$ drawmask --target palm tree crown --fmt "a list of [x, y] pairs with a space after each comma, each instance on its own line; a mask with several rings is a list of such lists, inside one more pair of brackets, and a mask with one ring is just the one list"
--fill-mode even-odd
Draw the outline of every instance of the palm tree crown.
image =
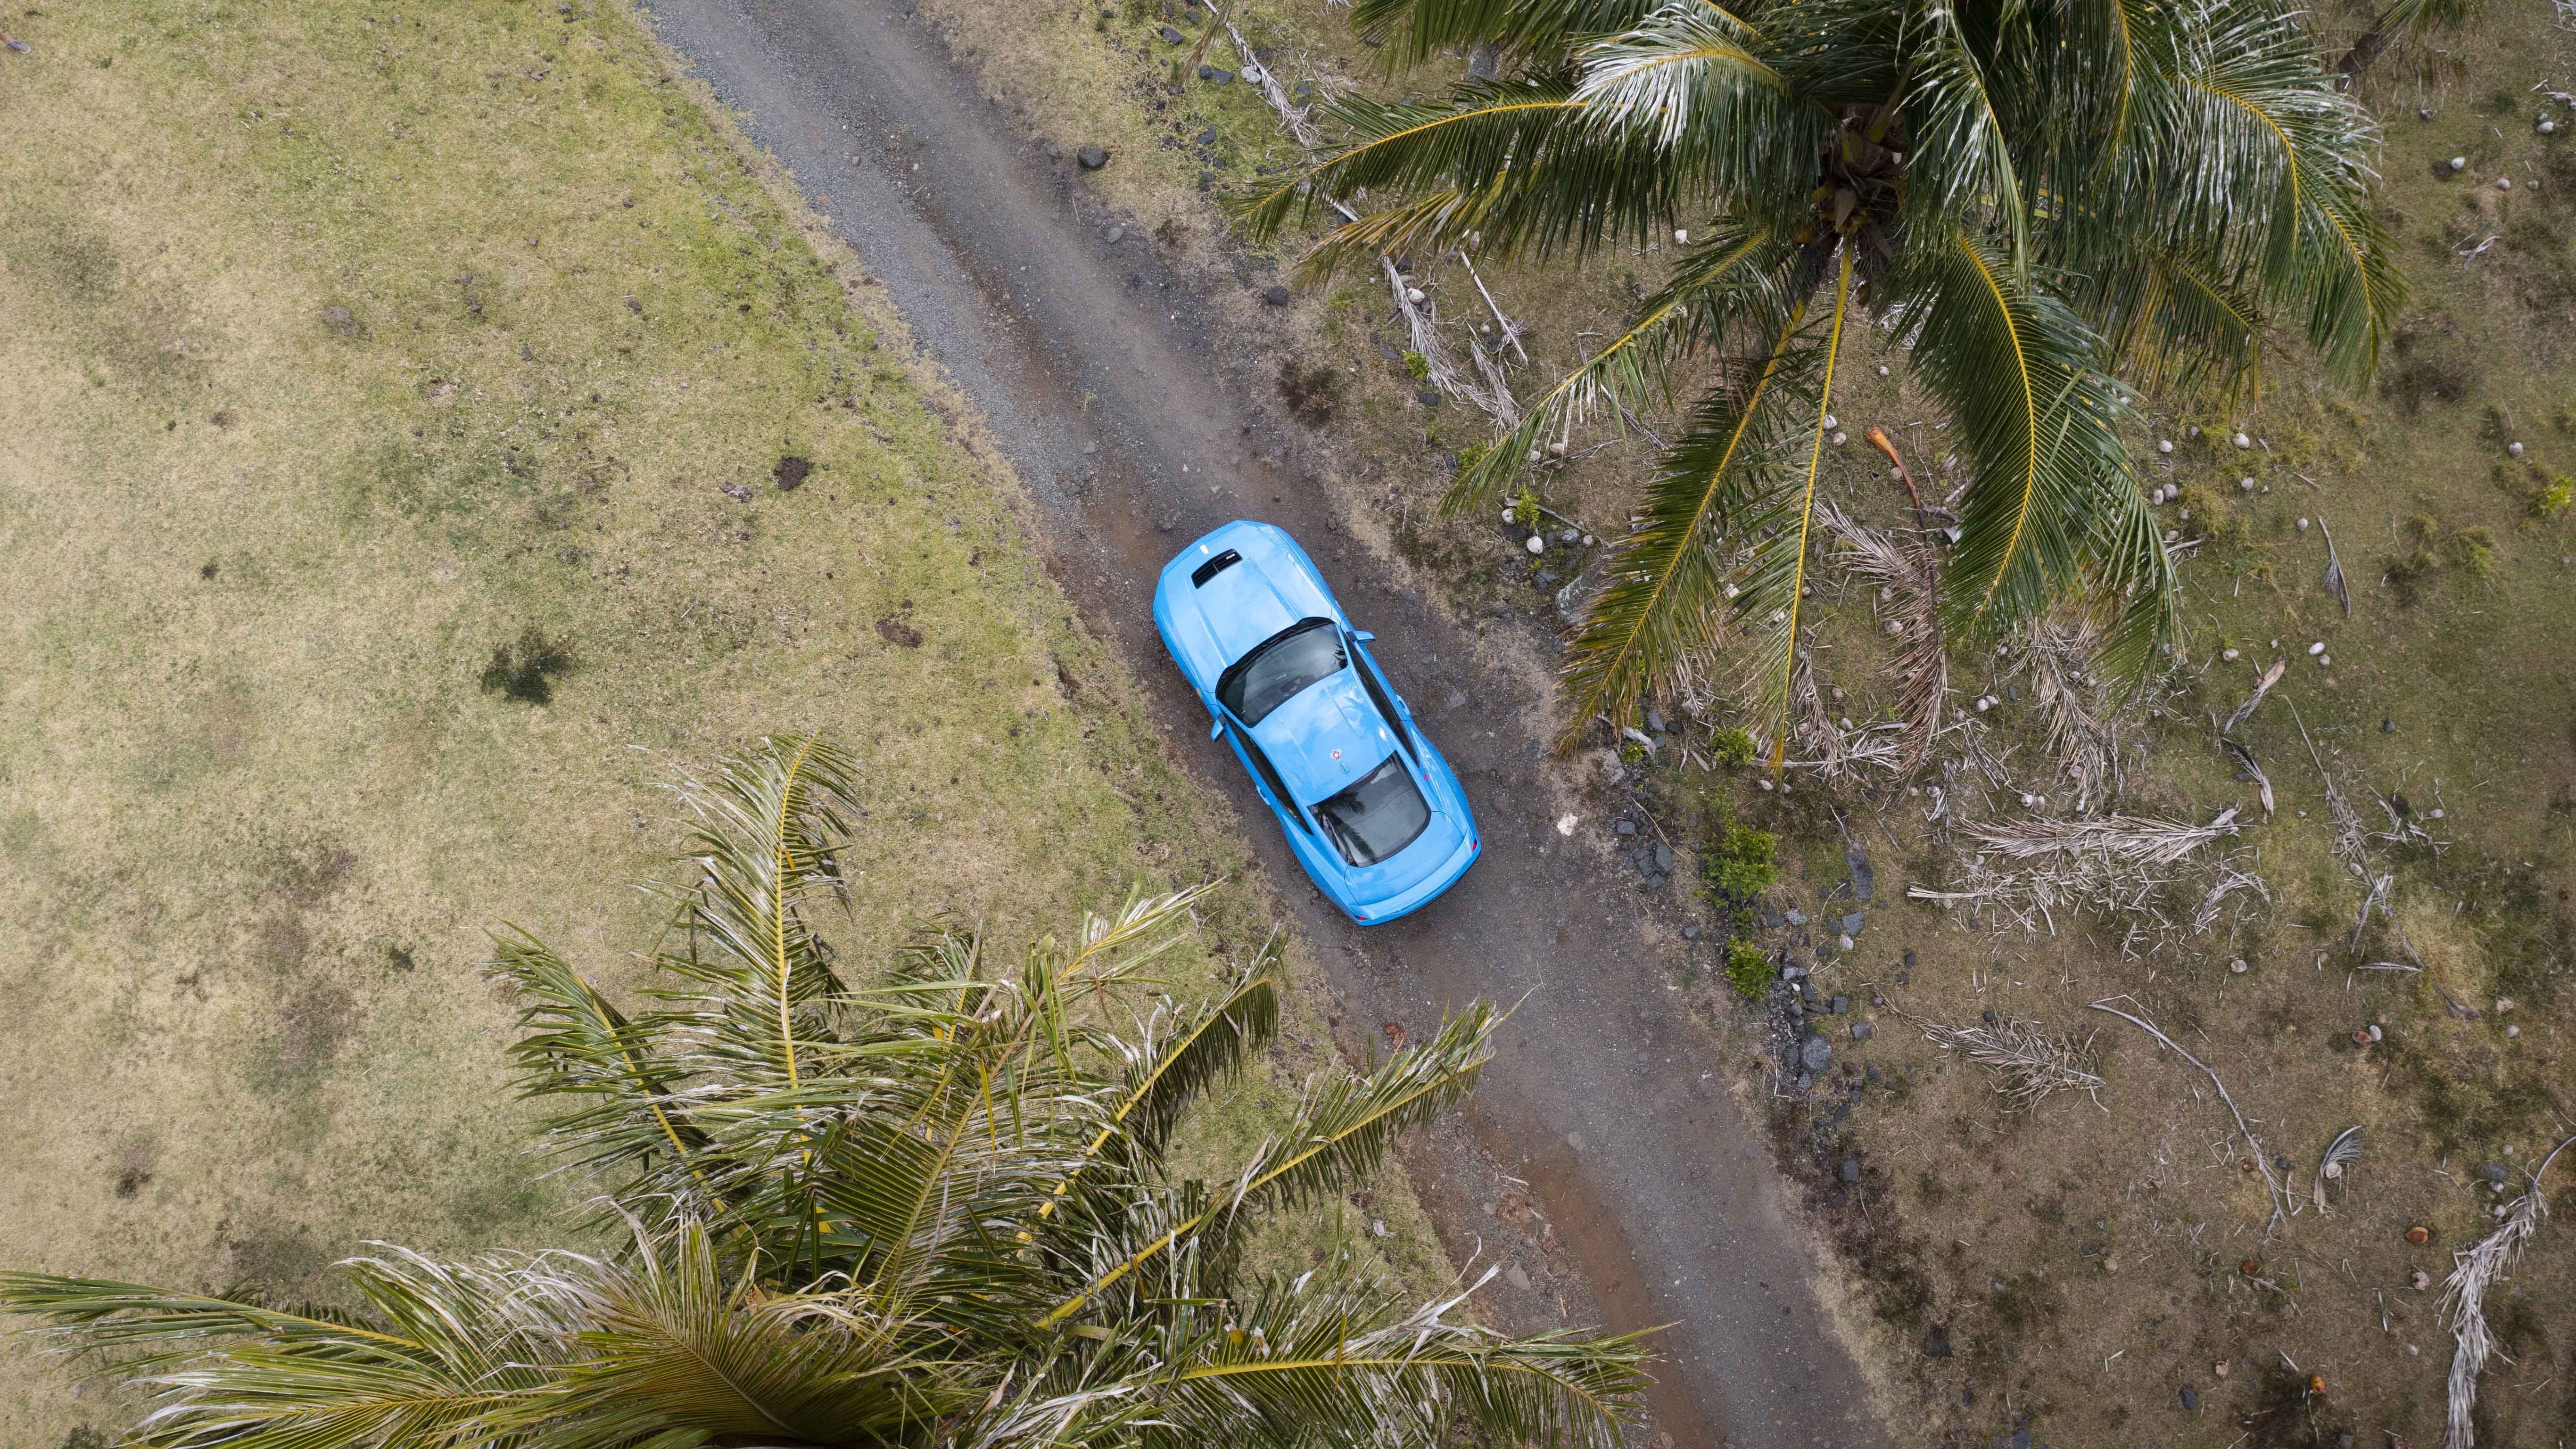
[[1948, 413], [1950, 446], [1967, 475], [1942, 585], [1942, 623], [1955, 639], [1989, 637], [2071, 597], [2113, 606], [2112, 662], [2140, 663], [2170, 626], [2174, 574], [2115, 427], [2125, 386], [2239, 381], [2280, 326], [2298, 329], [2342, 380], [2365, 379], [2404, 297], [2382, 233], [2363, 206], [2377, 135], [2366, 114], [2327, 79], [2296, 10], [2266, 0], [1472, 0], [1357, 0], [1354, 22], [1407, 63], [1459, 44], [1497, 47], [1506, 65], [1433, 105], [1337, 100], [1347, 142], [1243, 207], [1265, 233], [1329, 199], [1396, 198], [1330, 232], [1308, 257], [1311, 272], [1397, 248], [1498, 258], [1681, 241], [1667, 277], [1624, 332], [1565, 377], [1451, 489], [1453, 509], [1488, 504], [1550, 435], [1582, 417], [1662, 397], [1677, 359], [1708, 350], [1724, 361], [1663, 463], [1568, 654], [1571, 730], [1603, 712], [1619, 723], [1728, 614], [1754, 639], [1747, 675], [1758, 719], [1781, 720], [1798, 651], [1819, 471], [1843, 342], [1864, 318], [1890, 330], [1925, 392]]
[[163, 1398], [129, 1442], [157, 1446], [525, 1446], [529, 1449], [686, 1449], [690, 1446], [1433, 1446], [1462, 1424], [1507, 1437], [1612, 1449], [1640, 1391], [1642, 1353], [1633, 1338], [1502, 1337], [1459, 1318], [1462, 1297], [1416, 1305], [1347, 1259], [1294, 1278], [1240, 1282], [1239, 1251], [1262, 1210], [1338, 1192], [1374, 1169], [1395, 1136], [1462, 1094], [1488, 1055], [1494, 1015], [1474, 1007], [1370, 1072], [1311, 1086], [1292, 1123], [1221, 1184], [1171, 1178], [1165, 1153], [1188, 1106], [1269, 1040], [1278, 1012], [1270, 949], [1199, 1006], [1162, 1005], [1123, 1034], [1099, 1023], [1141, 995], [1198, 891], [1143, 897], [998, 971], [975, 934], [949, 926], [920, 935], [881, 984], [853, 990], [808, 919], [846, 888], [833, 859], [852, 812], [854, 765], [827, 742], [778, 740], [681, 794], [697, 817], [697, 885], [675, 893], [677, 943], [659, 963], [676, 982], [629, 1015], [534, 938], [506, 940], [493, 969], [525, 1005], [517, 1053], [529, 1092], [572, 1102], [550, 1125], [554, 1149], [620, 1180], [609, 1218], [629, 1247], [611, 1258], [547, 1252], [444, 1261], [397, 1249], [342, 1265], [362, 1311], [274, 1306], [255, 1294], [189, 1295], [95, 1279], [0, 1273], [0, 1309], [52, 1315], [72, 1344], [107, 1349]]

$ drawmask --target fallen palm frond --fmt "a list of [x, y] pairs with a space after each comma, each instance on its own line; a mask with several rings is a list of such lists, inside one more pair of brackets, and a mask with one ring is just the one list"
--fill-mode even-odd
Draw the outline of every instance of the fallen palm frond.
[[1425, 361], [1424, 379], [1441, 393], [1463, 399], [1492, 416], [1501, 428], [1508, 430], [1520, 422], [1520, 409], [1506, 382], [1483, 349], [1471, 347], [1483, 376], [1481, 381], [1468, 378], [1456, 368], [1439, 333], [1437, 305], [1426, 298], [1416, 303], [1417, 289], [1411, 288], [1391, 257], [1381, 254], [1378, 259], [1396, 307], [1407, 323], [1412, 350]]
[[2098, 625], [2087, 617], [2070, 621], [2034, 620], [2024, 635], [2021, 666], [2031, 679], [2035, 704], [2047, 722], [2046, 747], [2077, 787], [2076, 812], [2082, 814], [2107, 801], [2117, 788], [2118, 738], [2111, 708], [2090, 666], [2102, 642]]
[[2350, 619], [2352, 611], [2347, 579], [2332, 539], [2330, 528], [2320, 515], [2319, 522], [2328, 551], [2328, 561], [2322, 580], [2324, 587], [2337, 598], [2345, 618]]
[[2268, 777], [2247, 748], [2232, 739], [2222, 738], [2220, 742], [2224, 751], [2240, 770], [2239, 779], [2249, 779], [2258, 785], [2260, 799], [2267, 821], [2274, 815], [2276, 808], [2274, 793]]
[[2093, 1068], [2090, 1036], [2080, 1043], [2044, 1033], [2039, 1023], [2004, 1017], [1990, 1025], [1955, 1027], [1906, 1016], [1937, 1048], [1959, 1052], [1991, 1073], [2006, 1113], [2027, 1112], [2057, 1090], [2080, 1089], [2107, 1112], [2097, 1093], [2105, 1083]]
[[1846, 765], [1843, 735], [1821, 694], [1813, 664], [1812, 635], [1795, 648], [1789, 680], [1790, 708], [1785, 727], [1792, 732], [1795, 743], [1815, 757], [1808, 764], [1820, 775], [1829, 779], [1841, 773]]
[[2447, 1449], [2472, 1449], [2477, 1439], [2473, 1420], [2478, 1378], [2488, 1358], [2496, 1352], [2496, 1342], [2483, 1312], [2484, 1296], [2494, 1281], [2507, 1275], [2513, 1262], [2532, 1239], [2547, 1210], [2539, 1181], [2553, 1160], [2576, 1138], [2561, 1142], [2531, 1173], [2527, 1190], [2506, 1208], [2501, 1225], [2470, 1249], [2455, 1254], [2455, 1268], [2447, 1279], [2440, 1311], [2449, 1322], [2457, 1345], [2448, 1379]]
[[2249, 890], [2269, 901], [2268, 888], [2259, 876], [2237, 869], [2232, 862], [2222, 862], [2218, 868], [2218, 877], [2206, 895], [2192, 922], [2192, 934], [2205, 934], [2215, 923], [2224, 902], [2231, 894]]
[[2223, 1103], [2228, 1107], [2255, 1165], [2261, 1174], [2274, 1206], [2266, 1231], [2282, 1223], [2291, 1214], [2286, 1185], [2276, 1177], [2272, 1162], [2260, 1140], [2214, 1070], [2173, 1040], [2148, 1020], [2112, 1004], [2124, 1000], [2134, 1006], [2139, 1004], [2133, 998], [2122, 996], [2090, 1002], [2091, 1009], [2102, 1011], [2130, 1022], [2199, 1069], [2208, 1077]]
[[1939, 726], [1948, 686], [1948, 654], [1939, 614], [1941, 558], [1922, 531], [1901, 535], [1878, 532], [1854, 521], [1830, 502], [1819, 504], [1818, 517], [1845, 546], [1833, 560], [1849, 571], [1878, 584], [1883, 592], [1882, 612], [1897, 640], [1897, 713], [1907, 725], [1892, 767], [1899, 776], [1911, 775], [1926, 759]]
[[2248, 718], [2274, 685], [2280, 680], [2286, 669], [2286, 659], [2276, 659], [2260, 678], [2253, 692], [2233, 710], [2219, 730], [2222, 737], [2233, 734], [2239, 724]]
[[2205, 826], [2123, 815], [2092, 819], [2042, 819], [1976, 827], [1965, 832], [1983, 849], [2017, 859], [2098, 857], [2104, 860], [2149, 865], [2170, 865], [2214, 840], [2237, 834], [2235, 808], [2226, 809]]
[[2293, 702], [2291, 706], [2294, 720], [2320, 777], [2330, 818], [2336, 831], [2331, 850], [2355, 877], [2368, 881], [2365, 835], [2357, 814], [2329, 771], [2308, 734]]
[[2363, 1127], [2356, 1125], [2346, 1129], [2334, 1139], [2321, 1157], [2312, 1182], [2311, 1204], [2322, 1215], [2327, 1209], [2326, 1182], [2343, 1178], [2347, 1164], [2358, 1159], [2361, 1151]]
[[1989, 909], [2000, 911], [2029, 931], [2045, 926], [2053, 935], [2059, 911], [2082, 910], [2126, 924], [2123, 952], [2136, 955], [2141, 942], [2174, 930], [2156, 899], [2179, 875], [2179, 863], [2210, 842], [2236, 833], [2233, 808], [2203, 826], [2126, 816], [2097, 819], [2045, 819], [1965, 827], [1962, 831], [1977, 847], [1948, 891], [1910, 885], [1908, 897], [1968, 908], [1972, 921]]

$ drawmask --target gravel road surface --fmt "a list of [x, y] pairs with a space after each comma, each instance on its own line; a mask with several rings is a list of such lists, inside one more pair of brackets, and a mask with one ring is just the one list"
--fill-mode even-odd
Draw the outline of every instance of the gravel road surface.
[[[1153, 716], [1234, 805], [1339, 991], [1347, 1046], [1391, 1021], [1430, 1027], [1448, 1002], [1524, 999], [1457, 1130], [1410, 1164], [1458, 1262], [1501, 1234], [1484, 1216], [1501, 1172], [1522, 1179], [1584, 1280], [1568, 1309], [1622, 1329], [1664, 1324], [1654, 1417], [1680, 1446], [1861, 1448], [1891, 1442], [1867, 1408], [1859, 1370], [1829, 1328], [1808, 1279], [1815, 1272], [1756, 1126], [1727, 1092], [1668, 984], [1676, 946], [1638, 903], [1636, 874], [1605, 849], [1604, 803], [1572, 795], [1569, 767], [1547, 759], [1544, 653], [1530, 623], [1457, 622], [1387, 579], [1401, 576], [1343, 529], [1337, 501], [1296, 466], [1317, 444], [1295, 434], [1247, 353], [1240, 293], [1274, 279], [1172, 271], [1133, 226], [1114, 244], [1075, 167], [1072, 137], [1053, 158], [992, 103], [901, 0], [644, 0], [657, 27], [850, 241], [932, 356], [977, 404], [1038, 503], [1050, 568], [1149, 686]], [[1385, 666], [1464, 777], [1487, 837], [1486, 857], [1449, 896], [1412, 918], [1366, 932], [1347, 924], [1313, 893], [1162, 651], [1147, 612], [1156, 571], [1189, 538], [1239, 515], [1276, 521], [1309, 545], [1359, 624], [1378, 633]], [[1528, 1317], [1535, 1302], [1496, 1281], [1505, 1317]]]

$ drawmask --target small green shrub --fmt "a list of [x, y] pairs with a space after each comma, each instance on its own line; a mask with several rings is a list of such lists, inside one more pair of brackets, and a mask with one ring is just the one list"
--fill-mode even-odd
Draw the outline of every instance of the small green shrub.
[[2495, 565], [2495, 543], [2492, 531], [2482, 526], [2465, 528], [2454, 533], [2444, 542], [2445, 551], [2453, 565], [2471, 577], [2482, 580], [2492, 575]]
[[1700, 855], [1706, 898], [1723, 910], [1740, 929], [1749, 929], [1753, 919], [1753, 902], [1778, 879], [1778, 837], [1765, 831], [1728, 822], [1721, 823]]
[[1730, 770], [1741, 769], [1750, 765], [1755, 757], [1756, 747], [1753, 738], [1743, 729], [1730, 728], [1716, 732], [1710, 741], [1712, 752], [1719, 763]]
[[1729, 941], [1726, 949], [1725, 972], [1729, 984], [1738, 995], [1749, 1001], [1759, 1001], [1778, 977], [1778, 970], [1768, 953], [1746, 941]]
[[1512, 502], [1512, 514], [1514, 522], [1525, 529], [1537, 529], [1540, 519], [1540, 505], [1534, 491], [1525, 488]]
[[2549, 482], [2535, 490], [2531, 496], [2532, 512], [2542, 520], [2554, 520], [2566, 511], [2576, 500], [2576, 477], [2560, 472]]
[[1632, 767], [1645, 763], [1648, 753], [1644, 747], [1633, 742], [1628, 742], [1621, 745], [1618, 754], [1623, 763]]
[[1403, 354], [1403, 363], [1409, 375], [1417, 382], [1427, 381], [1429, 374], [1429, 362], [1425, 354], [1416, 350], [1410, 350]]

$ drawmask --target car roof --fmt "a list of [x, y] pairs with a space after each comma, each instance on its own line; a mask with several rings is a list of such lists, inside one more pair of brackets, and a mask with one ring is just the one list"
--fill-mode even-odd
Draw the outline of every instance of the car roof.
[[1277, 707], [1250, 731], [1301, 806], [1320, 801], [1350, 784], [1399, 749], [1397, 741], [1349, 666], [1313, 684]]

